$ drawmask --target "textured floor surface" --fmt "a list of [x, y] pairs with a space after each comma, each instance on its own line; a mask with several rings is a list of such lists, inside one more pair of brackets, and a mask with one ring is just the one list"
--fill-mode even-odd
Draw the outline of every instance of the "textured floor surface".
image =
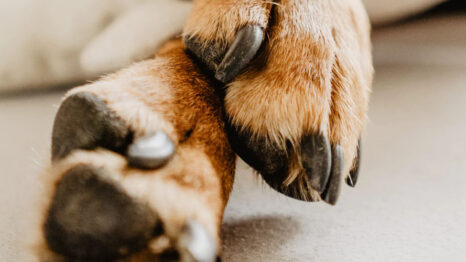
[[[362, 167], [358, 186], [354, 189], [345, 186], [337, 206], [304, 203], [288, 199], [270, 190], [257, 179], [246, 165], [240, 162], [234, 192], [228, 208], [224, 228], [224, 261], [410, 261], [414, 262], [443, 261], [466, 262], [466, 16], [422, 21], [379, 30], [374, 34], [377, 74], [371, 103], [370, 118], [367, 133], [364, 137]], [[20, 97], [0, 98], [0, 261], [32, 261], [31, 255], [21, 243], [29, 234], [28, 223], [37, 190], [39, 166], [36, 162], [46, 159], [50, 140], [50, 131], [54, 114], [62, 92]]]

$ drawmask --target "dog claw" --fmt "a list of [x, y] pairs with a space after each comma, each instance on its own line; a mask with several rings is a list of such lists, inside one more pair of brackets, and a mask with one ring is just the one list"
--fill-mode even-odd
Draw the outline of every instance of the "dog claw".
[[212, 72], [216, 72], [216, 69], [221, 61], [224, 54], [225, 50], [218, 48], [212, 43], [205, 43], [201, 38], [188, 36], [184, 38], [184, 41], [187, 49], [206, 66], [208, 70]]
[[189, 220], [183, 229], [177, 243], [179, 253], [181, 257], [181, 261], [186, 262], [215, 262], [217, 259], [217, 247], [216, 242], [212, 239], [203, 226], [196, 222], [191, 220]]
[[357, 152], [356, 157], [354, 161], [355, 161], [353, 168], [350, 172], [349, 176], [346, 178], [346, 182], [349, 186], [354, 187], [356, 186], [358, 180], [360, 164], [361, 150], [361, 140], [359, 140]]
[[152, 234], [158, 223], [157, 217], [147, 206], [132, 199], [121, 189], [106, 177], [105, 170], [83, 165], [79, 165], [69, 170], [58, 183], [53, 199], [49, 208], [44, 227], [45, 237], [50, 248], [57, 253], [73, 258], [87, 260], [107, 260], [124, 256], [143, 248], [151, 238]]
[[342, 147], [339, 145], [332, 147], [332, 159], [331, 172], [327, 187], [321, 197], [326, 202], [332, 205], [335, 205], [338, 199], [340, 193], [341, 183], [344, 167], [344, 155]]
[[249, 25], [244, 27], [237, 33], [236, 37], [216, 71], [215, 78], [225, 84], [231, 82], [252, 60], [261, 46], [264, 39], [264, 30], [259, 26], [253, 25]]
[[282, 189], [282, 185], [288, 171], [287, 163], [288, 161], [288, 154], [286, 150], [282, 149], [268, 141], [262, 137], [255, 137], [252, 132], [245, 130], [241, 130], [241, 128], [227, 123], [227, 129], [228, 139], [235, 153], [249, 165], [259, 172], [267, 184], [281, 193], [287, 194]]
[[166, 133], [160, 131], [155, 132], [135, 140], [129, 147], [127, 154], [128, 160], [131, 166], [144, 169], [156, 169], [161, 167], [167, 163], [171, 158], [175, 151], [175, 147], [173, 143]]
[[304, 137], [301, 143], [301, 157], [303, 166], [306, 170], [306, 174], [310, 182], [312, 188], [320, 193], [324, 191], [326, 185], [329, 178], [331, 165], [331, 158], [330, 145], [328, 140], [325, 136], [321, 135], [310, 135], [305, 137]]
[[215, 78], [225, 84], [231, 82], [251, 61], [255, 56], [261, 46], [264, 39], [264, 29], [256, 25], [247, 25], [239, 30], [234, 41], [227, 50], [216, 46], [215, 43], [207, 43], [197, 37], [186, 36], [184, 41], [187, 48], [190, 51], [205, 64], [208, 69], [215, 74]]

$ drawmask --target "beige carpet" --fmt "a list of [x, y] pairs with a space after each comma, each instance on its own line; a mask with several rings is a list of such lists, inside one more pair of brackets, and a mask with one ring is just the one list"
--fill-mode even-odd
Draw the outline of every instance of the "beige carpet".
[[[240, 162], [234, 193], [228, 208], [224, 229], [224, 261], [420, 261], [466, 261], [466, 39], [466, 16], [453, 19], [438, 19], [383, 29], [374, 34], [377, 74], [371, 104], [370, 121], [363, 145], [362, 169], [358, 186], [354, 189], [345, 187], [337, 206], [303, 203], [285, 198], [264, 186], [244, 164]], [[0, 98], [0, 261], [31, 261], [32, 257], [20, 243], [28, 234], [27, 223], [37, 186], [38, 162], [47, 157], [53, 116], [62, 92], [24, 97]]]

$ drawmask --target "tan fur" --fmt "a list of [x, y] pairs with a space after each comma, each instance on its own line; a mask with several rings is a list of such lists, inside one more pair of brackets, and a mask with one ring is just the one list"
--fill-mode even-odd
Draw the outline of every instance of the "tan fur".
[[[360, 0], [279, 0], [271, 11], [272, 21], [267, 28], [265, 49], [247, 70], [228, 85], [225, 100], [226, 112], [233, 124], [249, 130], [255, 135], [265, 137], [284, 148], [288, 140], [294, 145], [294, 151], [299, 152], [298, 144], [302, 136], [311, 133], [320, 133], [328, 136], [331, 144], [341, 144], [344, 150], [345, 161], [344, 172], [347, 176], [352, 167], [355, 156], [359, 138], [364, 129], [373, 74], [370, 38], [370, 25], [364, 8]], [[195, 34], [222, 42], [230, 41], [232, 28], [239, 28], [245, 24], [264, 24], [264, 16], [268, 15], [268, 8], [257, 9], [258, 1], [238, 1], [241, 8], [258, 11], [250, 16], [238, 16], [235, 5], [229, 1], [196, 0], [193, 13], [185, 29], [185, 35]], [[298, 158], [290, 161], [291, 171], [285, 184], [289, 185], [298, 178], [303, 171]], [[195, 12], [199, 10], [206, 12], [202, 16]], [[194, 30], [192, 24], [203, 24]], [[294, 157], [300, 158], [297, 152]], [[228, 21], [227, 27], [223, 21]]]
[[[136, 64], [118, 73], [108, 76], [97, 82], [71, 90], [66, 96], [84, 91], [93, 93], [106, 102], [108, 107], [127, 124], [137, 137], [155, 130], [164, 130], [177, 145], [176, 154], [165, 167], [155, 170], [143, 170], [129, 167], [125, 157], [116, 153], [102, 149], [87, 151], [78, 150], [59, 162], [53, 163], [46, 173], [43, 210], [47, 210], [55, 186], [63, 174], [77, 165], [87, 165], [104, 169], [111, 175], [110, 179], [123, 188], [129, 196], [148, 204], [158, 215], [164, 224], [165, 238], [173, 242], [188, 219], [192, 219], [203, 225], [211, 236], [220, 241], [219, 233], [224, 210], [233, 184], [234, 168], [234, 155], [228, 144], [223, 124], [221, 101], [208, 81], [186, 55], [180, 40], [168, 44], [159, 53], [155, 59]], [[36, 243], [40, 250], [41, 256], [60, 260], [59, 256], [47, 251], [45, 242], [40, 238]], [[147, 250], [134, 256], [145, 256], [158, 248], [155, 240], [148, 245]], [[186, 136], [189, 131], [191, 136]]]

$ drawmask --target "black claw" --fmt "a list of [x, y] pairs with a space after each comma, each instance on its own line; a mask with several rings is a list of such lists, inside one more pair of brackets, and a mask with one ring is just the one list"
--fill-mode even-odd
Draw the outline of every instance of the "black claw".
[[329, 178], [331, 165], [331, 158], [330, 145], [328, 139], [323, 135], [311, 135], [304, 137], [301, 143], [301, 154], [302, 164], [306, 171], [306, 174], [310, 182], [312, 188], [320, 193], [324, 191], [326, 185]]
[[361, 150], [361, 138], [358, 143], [358, 147], [353, 168], [350, 172], [349, 176], [346, 178], [346, 182], [349, 186], [354, 187], [356, 186], [358, 180], [360, 164]]
[[335, 205], [338, 199], [340, 193], [342, 176], [343, 176], [344, 164], [344, 155], [342, 147], [339, 145], [332, 147], [332, 163], [331, 172], [327, 188], [321, 196], [324, 201], [332, 205]]
[[236, 37], [216, 71], [215, 78], [225, 84], [231, 82], [252, 60], [261, 46], [264, 39], [264, 30], [259, 26], [253, 25], [249, 25], [244, 27], [237, 33]]
[[281, 187], [288, 173], [288, 155], [287, 151], [276, 146], [269, 142], [265, 138], [257, 137], [255, 139], [252, 133], [235, 126], [228, 125], [227, 126], [227, 132], [229, 141], [233, 149], [238, 155], [241, 158], [248, 164], [260, 173], [266, 183], [276, 190], [282, 193]]
[[158, 223], [156, 216], [149, 207], [136, 201], [128, 196], [124, 191], [107, 179], [103, 169], [97, 169], [89, 166], [79, 165], [68, 171], [58, 183], [44, 226], [44, 234], [49, 247], [54, 251], [70, 258], [105, 261], [130, 254], [145, 247]]
[[167, 163], [171, 158], [175, 151], [175, 147], [173, 143], [169, 137], [162, 131], [159, 131], [137, 139], [129, 146], [127, 154], [130, 165], [136, 167], [144, 169], [156, 169], [161, 167]]
[[197, 37], [187, 36], [184, 40], [185, 45], [188, 50], [197, 58], [201, 60], [202, 64], [204, 64], [210, 72], [215, 72], [223, 57], [225, 53], [225, 48], [221, 48], [216, 46], [214, 42], [206, 42], [201, 39]]
[[264, 29], [256, 25], [247, 25], [238, 31], [235, 39], [228, 49], [219, 45], [214, 42], [207, 42], [196, 37], [189, 36], [185, 37], [184, 41], [187, 49], [195, 55], [206, 66], [208, 70], [214, 73], [216, 79], [224, 83], [228, 83], [234, 79], [251, 61], [255, 56], [261, 46], [264, 39]]
[[123, 150], [127, 145], [131, 135], [125, 123], [116, 116], [107, 106], [105, 102], [96, 96], [90, 93], [82, 92], [73, 95], [67, 98], [61, 105], [56, 115], [52, 135], [52, 160], [58, 160], [65, 157], [72, 151], [76, 149], [93, 149], [99, 146], [119, 152]]

